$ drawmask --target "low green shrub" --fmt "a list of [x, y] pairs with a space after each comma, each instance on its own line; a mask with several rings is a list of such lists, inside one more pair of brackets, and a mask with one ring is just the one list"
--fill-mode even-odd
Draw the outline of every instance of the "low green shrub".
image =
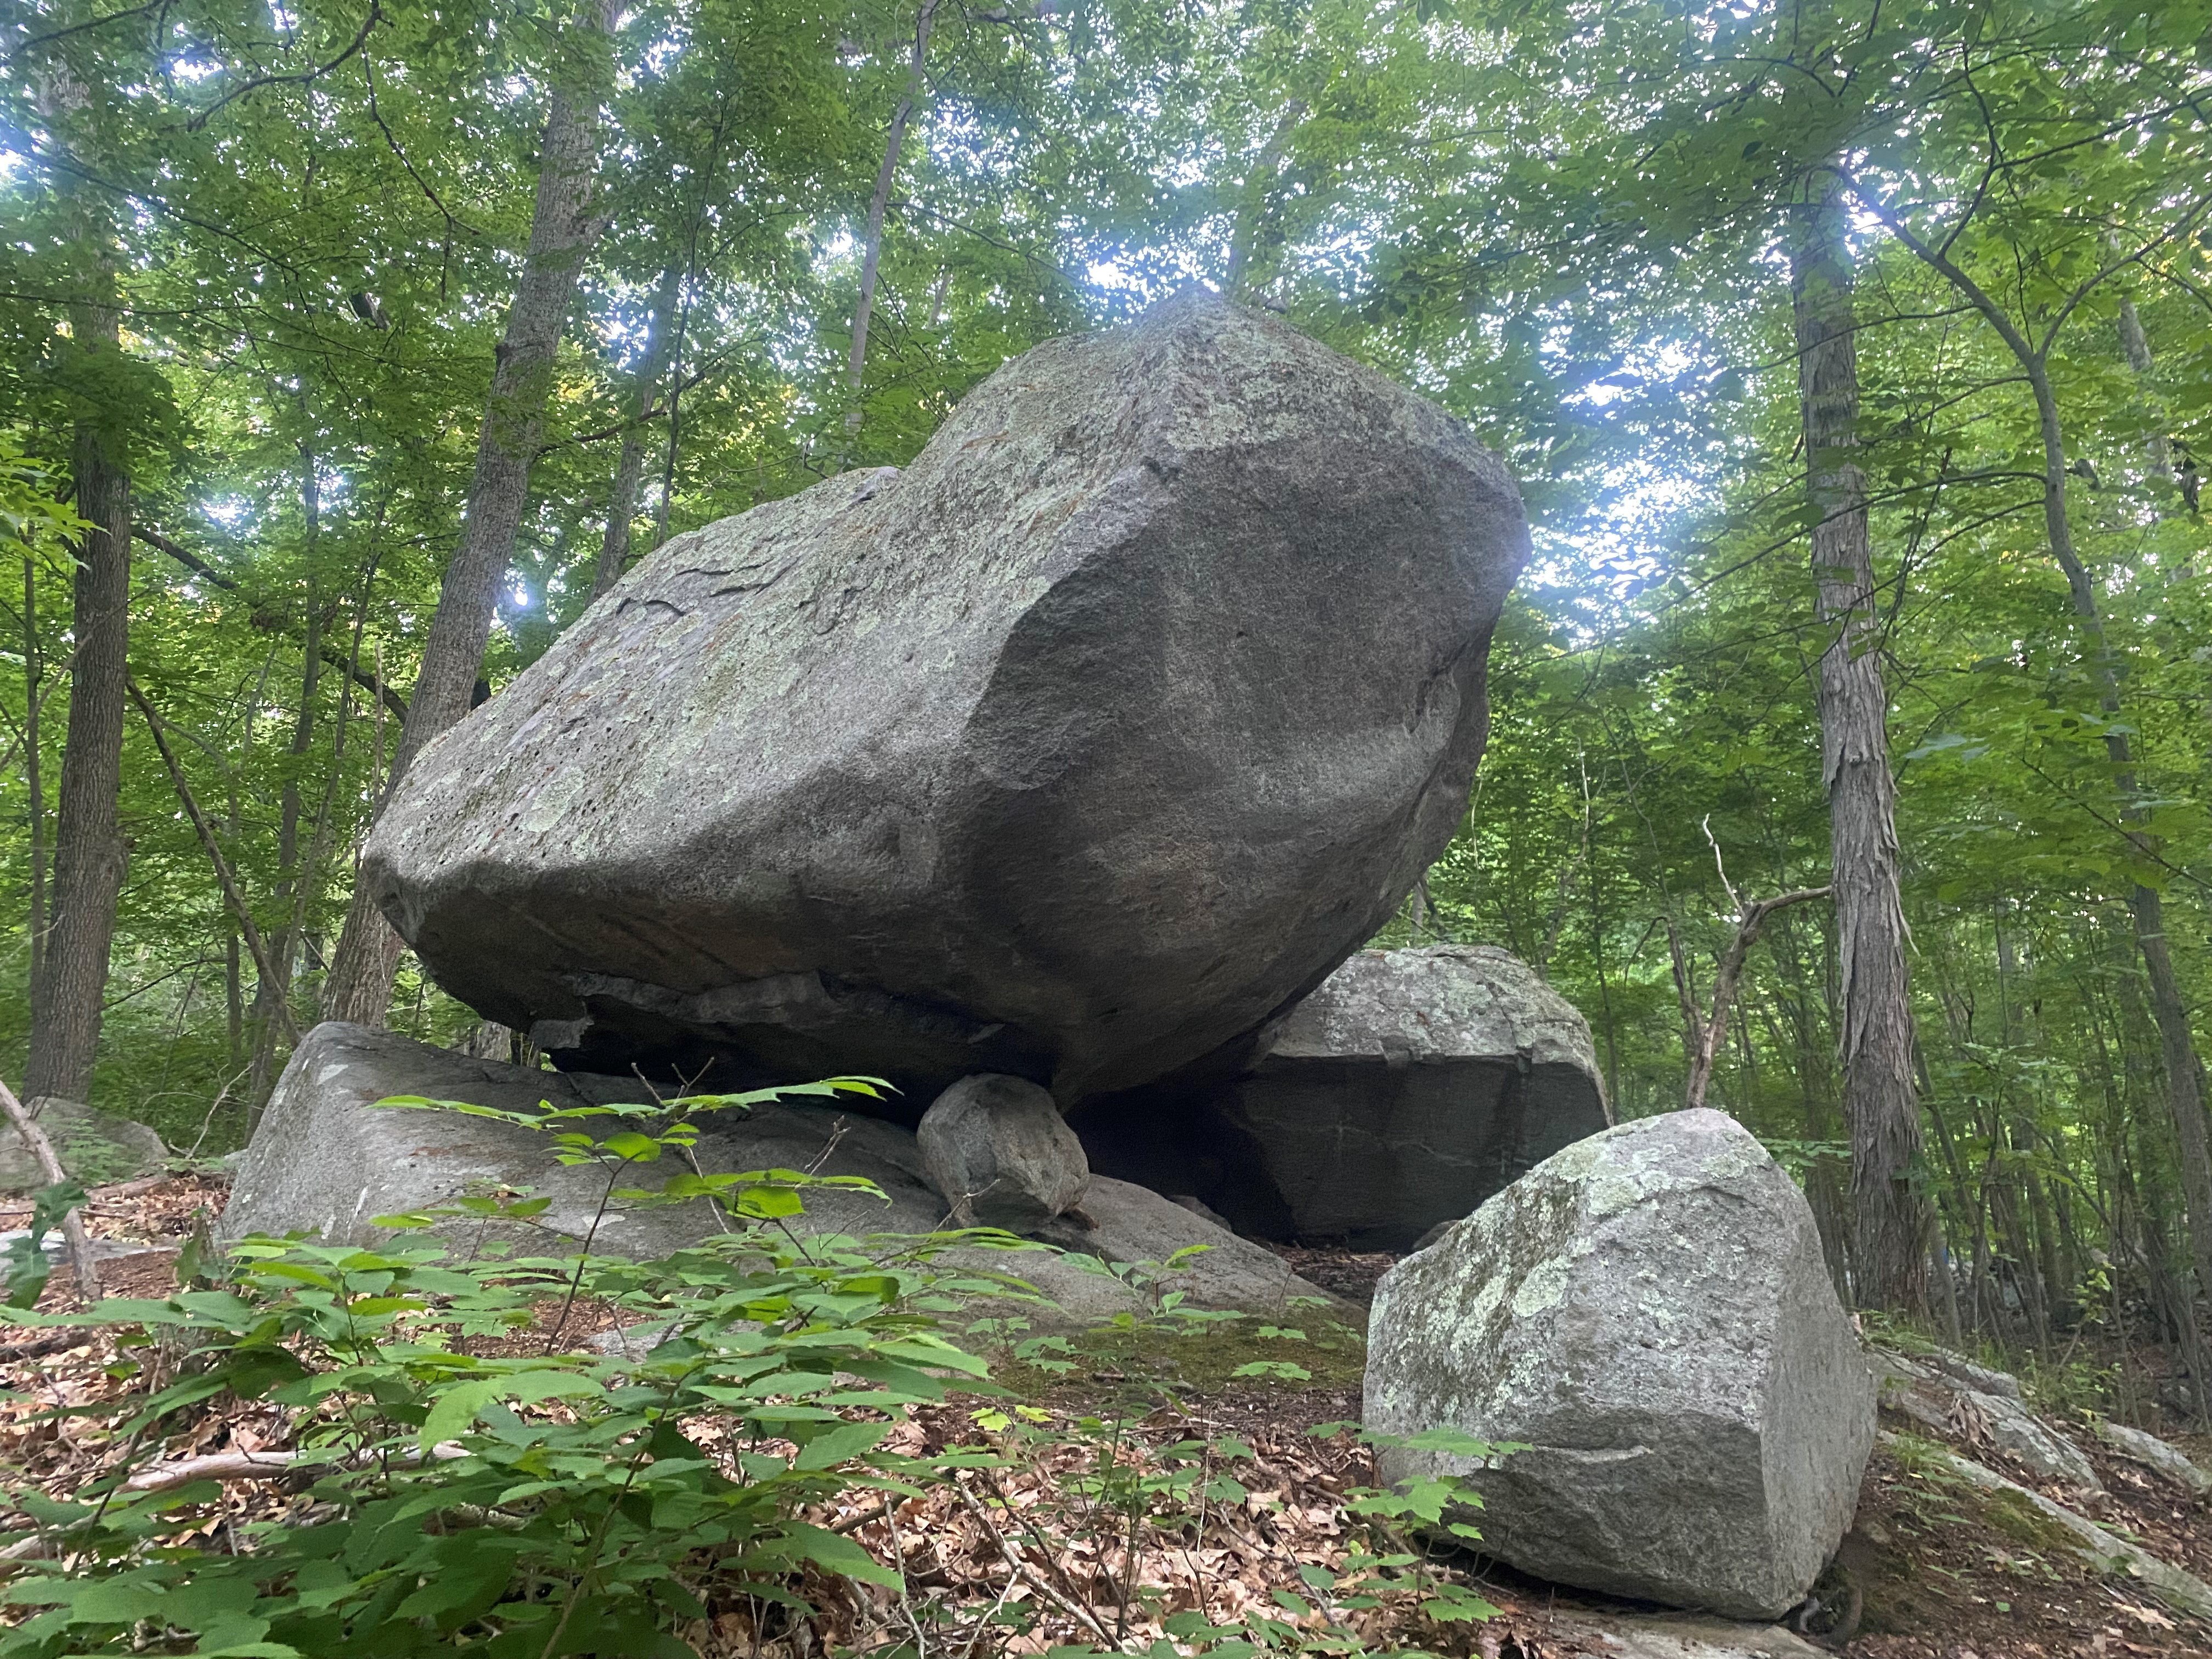
[[[975, 1297], [1023, 1294], [1018, 1279], [972, 1267], [974, 1248], [1039, 1249], [988, 1229], [909, 1237], [804, 1235], [794, 1228], [810, 1187], [866, 1184], [786, 1170], [707, 1176], [689, 1156], [702, 1113], [748, 1107], [769, 1092], [505, 1116], [546, 1133], [555, 1157], [608, 1172], [603, 1205], [713, 1200], [728, 1231], [657, 1261], [633, 1263], [592, 1255], [526, 1255], [478, 1237], [464, 1253], [428, 1232], [471, 1223], [506, 1231], [536, 1225], [546, 1202], [523, 1193], [469, 1196], [428, 1212], [378, 1218], [396, 1237], [375, 1249], [256, 1237], [218, 1267], [184, 1261], [177, 1294], [58, 1314], [11, 1313], [16, 1324], [105, 1329], [123, 1354], [122, 1456], [70, 1497], [15, 1493], [37, 1530], [16, 1536], [0, 1659], [129, 1652], [274, 1659], [397, 1659], [463, 1653], [498, 1659], [694, 1655], [678, 1632], [732, 1604], [808, 1611], [803, 1585], [824, 1575], [906, 1593], [901, 1576], [821, 1517], [857, 1489], [896, 1504], [1007, 1461], [1004, 1445], [896, 1454], [882, 1443], [908, 1408], [960, 1389], [992, 1395], [984, 1364], [939, 1329]], [[289, 1451], [167, 1460], [161, 1448], [203, 1413], [258, 1401], [282, 1413]], [[1328, 1605], [1382, 1595], [1420, 1595], [1443, 1617], [1481, 1616], [1480, 1600], [1443, 1587], [1410, 1549], [1364, 1553]], [[1334, 1626], [1308, 1632], [1285, 1606], [1284, 1619], [1174, 1631], [1187, 1648], [1218, 1656], [1342, 1645]], [[644, 1358], [561, 1349], [562, 1329], [580, 1301], [654, 1331]], [[283, 1511], [250, 1521], [225, 1516], [222, 1478], [282, 1478], [293, 1491]], [[1444, 1524], [1441, 1487], [1355, 1498], [1378, 1524]], [[1109, 1458], [1094, 1511], [1187, 1500], [1187, 1475], [1123, 1492]], [[670, 1158], [686, 1166], [648, 1189], [620, 1183]], [[801, 1093], [873, 1092], [867, 1079], [833, 1079]], [[54, 1411], [118, 1415], [115, 1401]], [[548, 1335], [536, 1310], [559, 1306]]]

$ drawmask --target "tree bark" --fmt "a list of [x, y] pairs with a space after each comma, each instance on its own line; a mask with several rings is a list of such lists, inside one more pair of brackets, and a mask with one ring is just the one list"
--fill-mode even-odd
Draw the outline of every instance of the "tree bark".
[[[77, 551], [72, 611], [76, 650], [56, 816], [52, 908], [44, 956], [33, 986], [31, 1041], [24, 1086], [28, 1099], [53, 1095], [82, 1102], [89, 1098], [126, 850], [118, 819], [128, 646], [131, 483], [112, 432], [88, 420], [78, 425], [75, 452], [77, 510], [88, 525]], [[118, 312], [110, 303], [77, 307], [76, 337], [88, 349], [120, 352]]]
[[844, 441], [839, 460], [841, 468], [847, 464], [864, 418], [860, 403], [864, 385], [867, 340], [878, 275], [884, 222], [908, 127], [923, 90], [927, 53], [938, 0], [922, 0], [918, 15], [906, 91], [896, 108], [887, 132], [884, 153], [871, 202], [864, 240], [862, 272], [852, 329], [848, 371], [850, 399], [844, 422]]
[[1840, 192], [1829, 191], [1800, 210], [1791, 281], [1804, 441], [1813, 510], [1812, 554], [1819, 621], [1830, 637], [1818, 665], [1824, 781], [1829, 800], [1840, 975], [1840, 1048], [1844, 1077], [1844, 1110], [1853, 1143], [1854, 1284], [1859, 1303], [1916, 1315], [1926, 1312], [1932, 1218], [1926, 1194], [1914, 1184], [1922, 1152], [1894, 804], [1865, 479], [1859, 463], [1853, 286]]
[[625, 430], [593, 586], [594, 599], [610, 591], [623, 574], [629, 555], [632, 526], [642, 470], [646, 423], [652, 416], [675, 335], [674, 317], [684, 273], [673, 264], [665, 271], [655, 301], [647, 354], [638, 373], [631, 420]]
[[[556, 85], [550, 97], [529, 243], [494, 369], [460, 543], [447, 568], [385, 791], [386, 799], [422, 747], [467, 714], [493, 620], [497, 586], [507, 568], [528, 495], [531, 468], [543, 444], [555, 356], [571, 310], [580, 271], [603, 229], [595, 191], [601, 76], [583, 86]], [[404, 945], [358, 883], [325, 988], [325, 1018], [382, 1025]], [[611, 34], [620, 13], [620, 0], [597, 0], [586, 16], [599, 35]]]
[[28, 962], [31, 983], [37, 983], [43, 963], [46, 927], [46, 861], [45, 799], [41, 769], [40, 721], [43, 702], [40, 655], [36, 625], [36, 566], [32, 554], [24, 554], [24, 659], [27, 711], [24, 744], [31, 872], [28, 905]]
[[[279, 821], [279, 874], [274, 895], [286, 908], [286, 920], [270, 945], [270, 963], [276, 977], [258, 982], [255, 1003], [255, 1042], [248, 1085], [249, 1111], [264, 1101], [272, 1082], [280, 1023], [276, 1016], [281, 1003], [285, 1016], [281, 1026], [291, 1027], [289, 1001], [297, 943], [297, 923], [305, 908], [295, 901], [307, 878], [301, 866], [300, 829], [303, 808], [298, 769], [312, 749], [325, 644], [316, 559], [319, 530], [319, 484], [313, 448], [304, 439], [301, 443], [302, 530], [307, 570], [301, 695], [289, 749], [290, 761], [281, 791]], [[303, 421], [307, 415], [305, 394], [301, 398]]]

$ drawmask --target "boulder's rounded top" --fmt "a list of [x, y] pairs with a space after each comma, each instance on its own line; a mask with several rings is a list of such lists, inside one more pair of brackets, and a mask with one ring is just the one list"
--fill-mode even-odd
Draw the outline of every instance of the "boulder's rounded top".
[[1409, 1058], [1415, 1060], [1516, 1054], [1530, 1064], [1568, 1064], [1596, 1079], [1600, 1073], [1588, 1023], [1579, 1011], [1510, 952], [1491, 946], [1442, 945], [1358, 952], [1336, 970], [1277, 1028], [1267, 1053], [1288, 1058], [1354, 1057]]

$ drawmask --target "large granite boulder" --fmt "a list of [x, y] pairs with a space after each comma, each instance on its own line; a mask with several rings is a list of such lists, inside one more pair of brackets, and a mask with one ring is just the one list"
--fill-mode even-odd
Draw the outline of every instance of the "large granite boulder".
[[[157, 1133], [146, 1125], [60, 1097], [36, 1097], [25, 1103], [27, 1112], [41, 1127], [65, 1171], [81, 1185], [89, 1187], [125, 1180], [163, 1168], [170, 1153]], [[25, 1194], [48, 1185], [46, 1170], [23, 1137], [9, 1123], [0, 1120], [0, 1194]]]
[[1407, 1249], [1437, 1224], [1462, 1218], [1546, 1158], [1612, 1122], [1588, 1025], [1582, 1014], [1510, 953], [1492, 947], [1442, 945], [1357, 953], [1259, 1041], [1241, 1076], [1099, 1100], [1075, 1120], [1095, 1169], [1175, 1192], [1191, 1192], [1252, 1236], [1343, 1242], [1358, 1249]]
[[960, 1076], [998, 1071], [1048, 1084], [1064, 1104], [1158, 1077], [1249, 1032], [1310, 990], [1385, 920], [1454, 832], [1484, 740], [1486, 643], [1528, 543], [1518, 493], [1501, 464], [1438, 408], [1273, 320], [1193, 290], [1128, 327], [1045, 343], [973, 391], [908, 469], [848, 474], [671, 541], [591, 609], [538, 661], [412, 763], [367, 847], [362, 880], [445, 988], [578, 1070], [717, 1064], [709, 1087], [857, 1072], [899, 1084], [908, 1115]]
[[1386, 1480], [1437, 1471], [1472, 1475], [1483, 1497], [1483, 1547], [1528, 1573], [1601, 1591], [1741, 1617], [1773, 1617], [1802, 1600], [1850, 1524], [1875, 1433], [1875, 1381], [1827, 1274], [1811, 1212], [1796, 1186], [1749, 1133], [1723, 1113], [1700, 1109], [1636, 1121], [1587, 1139], [1544, 1163], [1382, 1279], [1371, 1316], [1364, 1419], [1370, 1429], [1401, 1436], [1447, 1425], [1490, 1442], [1526, 1445], [1487, 1469], [1455, 1456], [1395, 1449], [1381, 1455]]
[[[374, 1218], [423, 1209], [471, 1191], [525, 1188], [553, 1201], [526, 1238], [535, 1254], [563, 1255], [591, 1233], [606, 1179], [596, 1168], [556, 1164], [542, 1134], [477, 1115], [372, 1107], [388, 1095], [417, 1095], [526, 1112], [544, 1101], [565, 1107], [637, 1100], [642, 1091], [635, 1079], [535, 1071], [423, 1045], [392, 1032], [328, 1022], [309, 1031], [283, 1074], [240, 1166], [218, 1234], [227, 1243], [256, 1233], [313, 1232], [333, 1242], [372, 1245], [387, 1236]], [[956, 1267], [1017, 1276], [1051, 1299], [1051, 1310], [1021, 1310], [1039, 1324], [1091, 1322], [1141, 1307], [1141, 1297], [1098, 1263], [1161, 1261], [1188, 1244], [1209, 1246], [1175, 1281], [1194, 1306], [1279, 1314], [1298, 1297], [1339, 1302], [1295, 1275], [1280, 1259], [1141, 1188], [1103, 1177], [1091, 1181], [1081, 1217], [1062, 1217], [1036, 1235], [1072, 1254], [969, 1249], [951, 1253]], [[913, 1132], [822, 1104], [789, 1103], [704, 1115], [696, 1156], [708, 1172], [785, 1168], [869, 1178], [883, 1196], [819, 1188], [806, 1193], [806, 1231], [920, 1235], [953, 1226]], [[617, 1202], [597, 1224], [595, 1252], [641, 1258], [684, 1248], [722, 1230], [706, 1204], [635, 1209]], [[474, 1235], [473, 1223], [447, 1229]]]

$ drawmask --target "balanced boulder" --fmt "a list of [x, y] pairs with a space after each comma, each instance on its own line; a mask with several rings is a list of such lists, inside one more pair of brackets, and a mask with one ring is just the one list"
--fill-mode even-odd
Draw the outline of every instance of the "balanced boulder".
[[990, 1225], [1020, 1231], [1038, 1226], [1080, 1204], [1091, 1184], [1091, 1174], [1080, 1142], [1066, 1126], [1048, 1091], [1024, 1079], [997, 1073], [963, 1079], [938, 1097], [921, 1119], [915, 1134], [930, 1178], [959, 1225]]
[[1261, 1039], [1241, 1074], [1225, 1081], [1160, 1088], [1095, 1103], [1077, 1121], [1096, 1168], [1171, 1191], [1188, 1190], [1253, 1236], [1344, 1242], [1358, 1249], [1406, 1249], [1437, 1225], [1458, 1219], [1546, 1158], [1612, 1122], [1588, 1025], [1581, 1013], [1510, 953], [1492, 947], [1441, 945], [1357, 953]]
[[1793, 1182], [1750, 1134], [1723, 1113], [1698, 1109], [1636, 1121], [1588, 1139], [1546, 1161], [1381, 1280], [1371, 1318], [1364, 1419], [1370, 1430], [1402, 1437], [1441, 1425], [1522, 1447], [1486, 1468], [1452, 1455], [1397, 1448], [1380, 1454], [1387, 1480], [1437, 1472], [1468, 1475], [1482, 1495], [1483, 1547], [1525, 1571], [1567, 1584], [1740, 1617], [1773, 1617], [1802, 1600], [1850, 1524], [1875, 1431], [1874, 1379], [1827, 1274], [1810, 1209]]
[[908, 1115], [961, 1076], [999, 1071], [1049, 1084], [1063, 1103], [1146, 1082], [1246, 1036], [1313, 988], [1382, 923], [1454, 833], [1486, 731], [1484, 669], [1490, 634], [1529, 544], [1518, 492], [1501, 464], [1440, 409], [1275, 321], [1192, 290], [1122, 329], [1048, 343], [1003, 368], [969, 395], [908, 469], [850, 473], [670, 541], [588, 611], [540, 659], [412, 762], [369, 841], [361, 879], [444, 988], [576, 1069], [715, 1066], [708, 1087], [854, 1073], [886, 1077], [904, 1091]]

